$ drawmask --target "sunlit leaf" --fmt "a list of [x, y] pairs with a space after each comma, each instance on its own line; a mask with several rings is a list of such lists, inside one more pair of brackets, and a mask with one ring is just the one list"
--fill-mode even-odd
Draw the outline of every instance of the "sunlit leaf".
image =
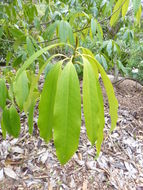
[[104, 120], [104, 110], [103, 97], [100, 85], [99, 84], [98, 78], [97, 71], [95, 73], [95, 69], [97, 70], [95, 63], [94, 66], [95, 67], [93, 70], [93, 65], [91, 65], [87, 58], [83, 58], [84, 65], [83, 80], [83, 106], [85, 121], [87, 132], [88, 137], [92, 144], [94, 144], [97, 140], [97, 151], [99, 155], [101, 144], [103, 140], [103, 136]]
[[42, 92], [40, 99], [39, 108], [39, 113], [38, 126], [40, 130], [40, 135], [47, 143], [52, 137], [53, 119], [54, 108], [55, 100], [57, 85], [58, 78], [61, 71], [61, 62], [57, 64], [51, 69], [46, 78]]
[[54, 142], [56, 149], [57, 156], [61, 163], [64, 164], [71, 158], [77, 149], [79, 141], [80, 132], [81, 120], [81, 105], [80, 88], [78, 79], [77, 74], [75, 68], [71, 62], [69, 62], [65, 67], [61, 74], [58, 82], [57, 89], [55, 104], [54, 111]]

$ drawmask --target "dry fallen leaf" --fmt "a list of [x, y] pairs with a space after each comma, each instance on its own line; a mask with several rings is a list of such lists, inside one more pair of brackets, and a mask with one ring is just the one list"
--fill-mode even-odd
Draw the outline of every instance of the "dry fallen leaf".
[[1, 182], [4, 178], [3, 169], [1, 169], [0, 172], [0, 180]]
[[18, 178], [18, 176], [16, 174], [11, 168], [7, 167], [3, 169], [5, 170], [4, 171], [5, 175], [13, 179], [17, 180]]

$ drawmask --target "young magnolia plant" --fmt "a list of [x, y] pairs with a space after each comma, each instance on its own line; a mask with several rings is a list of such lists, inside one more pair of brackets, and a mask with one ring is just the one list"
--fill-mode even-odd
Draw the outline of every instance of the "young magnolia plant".
[[[40, 135], [47, 143], [53, 138], [57, 156], [61, 164], [65, 164], [73, 155], [76, 151], [78, 147], [80, 134], [81, 120], [81, 99], [79, 79], [74, 65], [75, 61], [83, 66], [83, 108], [87, 133], [88, 138], [93, 146], [96, 142], [97, 155], [99, 155], [103, 138], [103, 131], [105, 122], [104, 117], [104, 105], [102, 91], [99, 82], [99, 74], [101, 75], [108, 98], [111, 121], [111, 131], [115, 128], [117, 120], [118, 103], [114, 93], [113, 87], [103, 68], [88, 49], [80, 48], [76, 48], [74, 55], [70, 58], [60, 54], [56, 54], [49, 58], [39, 71], [38, 75], [34, 75], [31, 81], [28, 72], [29, 66], [41, 55], [49, 50], [58, 46], [62, 46], [66, 44], [61, 43], [49, 46], [33, 54], [22, 66], [17, 72], [14, 81], [8, 90], [4, 79], [0, 79], [0, 106], [3, 111], [2, 114], [1, 124], [3, 136], [5, 137], [7, 132], [11, 135], [17, 138], [20, 133], [20, 117], [17, 109], [21, 112], [24, 110], [28, 117], [29, 132], [32, 134], [33, 126], [33, 115], [35, 104], [39, 99], [39, 113], [38, 124]], [[54, 65], [47, 75], [44, 84], [41, 94], [38, 89], [38, 81], [46, 66], [50, 61], [50, 60], [58, 56], [64, 56], [63, 60], [56, 63]], [[70, 48], [74, 48], [71, 45]]]

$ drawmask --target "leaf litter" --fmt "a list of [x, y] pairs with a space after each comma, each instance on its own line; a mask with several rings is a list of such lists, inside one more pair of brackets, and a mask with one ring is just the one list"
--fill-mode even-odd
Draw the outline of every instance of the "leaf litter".
[[[108, 105], [106, 97], [105, 100], [105, 121], [104, 140], [99, 158], [96, 161], [96, 151], [95, 146], [92, 147], [90, 142], [87, 139], [84, 120], [82, 117], [81, 133], [79, 143], [79, 148], [73, 157], [66, 165], [62, 166], [58, 161], [55, 152], [53, 141], [46, 145], [43, 140], [40, 139], [37, 124], [38, 110], [35, 111], [34, 122], [34, 131], [31, 137], [28, 133], [27, 121], [24, 114], [22, 114], [22, 125], [20, 137], [17, 139], [7, 136], [6, 140], [2, 140], [2, 135], [0, 130], [0, 190], [20, 190], [24, 189], [33, 190], [33, 189], [40, 190], [94, 190], [105, 190], [103, 189], [112, 190], [143, 190], [143, 88], [135, 84], [135, 82], [125, 81], [114, 88], [119, 104], [119, 116], [117, 126], [111, 135], [109, 135], [110, 123], [110, 118], [108, 112]], [[103, 94], [105, 95], [104, 89]]]

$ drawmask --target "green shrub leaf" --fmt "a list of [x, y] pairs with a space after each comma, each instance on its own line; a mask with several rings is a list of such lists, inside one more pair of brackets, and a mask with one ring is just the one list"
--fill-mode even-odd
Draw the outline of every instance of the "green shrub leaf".
[[33, 132], [33, 120], [34, 110], [35, 104], [35, 100], [33, 99], [29, 108], [28, 122], [29, 129], [29, 133], [32, 134]]
[[130, 1], [131, 0], [126, 0], [126, 1], [123, 6], [122, 9], [122, 17], [124, 18], [128, 10], [129, 5]]
[[110, 21], [110, 25], [113, 26], [117, 21], [119, 17], [121, 11], [122, 5], [124, 1], [125, 0], [118, 0], [114, 7], [113, 12], [114, 13], [111, 18]]
[[90, 63], [87, 58], [83, 57], [84, 68], [83, 75], [83, 106], [85, 121], [86, 128], [88, 137], [92, 144], [93, 145], [97, 140], [97, 151], [99, 154], [101, 146], [101, 145], [103, 138], [104, 118], [104, 108], [103, 97], [100, 85], [99, 84], [97, 72], [98, 68], [97, 70], [95, 63], [94, 66]]
[[63, 164], [65, 163], [70, 159], [77, 149], [79, 141], [80, 132], [81, 120], [81, 103], [80, 88], [78, 79], [77, 74], [75, 68], [71, 62], [69, 62], [65, 67], [60, 76], [59, 79], [57, 87], [56, 99], [55, 103], [54, 112], [54, 142], [56, 149], [57, 156], [61, 163]]
[[111, 131], [113, 131], [116, 126], [117, 121], [118, 117], [118, 102], [115, 96], [114, 90], [111, 82], [103, 68], [98, 62], [96, 59], [95, 61], [98, 67], [99, 71], [101, 74], [101, 75], [104, 85], [107, 95], [108, 99], [110, 112], [111, 122]]
[[20, 130], [20, 117], [18, 113], [17, 112], [16, 108], [12, 105], [10, 108], [6, 108], [6, 106], [3, 112], [3, 123], [5, 128], [9, 134], [16, 138], [19, 136]]
[[52, 137], [53, 119], [53, 115], [55, 99], [57, 84], [58, 78], [61, 71], [61, 62], [57, 64], [49, 71], [49, 72], [47, 75], [41, 95], [39, 106], [39, 113], [38, 126], [40, 130], [40, 135], [47, 143]]
[[23, 71], [19, 77], [14, 83], [14, 92], [16, 99], [16, 101], [21, 111], [22, 111], [24, 103], [26, 100], [28, 96], [29, 90], [28, 84], [28, 80], [27, 76], [26, 71]]
[[1, 123], [2, 135], [5, 140], [6, 138], [6, 129], [4, 125], [3, 119], [3, 115], [1, 119]]
[[5, 81], [4, 79], [0, 79], [0, 106], [3, 110], [6, 104], [7, 90], [6, 86]]

